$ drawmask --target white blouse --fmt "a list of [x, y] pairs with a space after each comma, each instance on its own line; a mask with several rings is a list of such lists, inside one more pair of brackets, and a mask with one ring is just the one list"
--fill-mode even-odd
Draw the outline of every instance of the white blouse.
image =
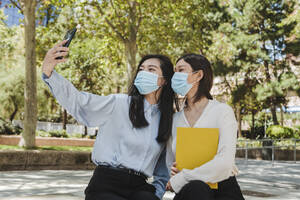
[[[209, 101], [203, 112], [193, 127], [196, 128], [219, 128], [219, 141], [217, 153], [213, 159], [203, 165], [191, 170], [187, 169], [184, 169], [170, 179], [171, 186], [176, 193], [178, 193], [184, 185], [193, 180], [200, 180], [204, 182], [216, 183], [227, 179], [231, 176], [237, 175], [238, 170], [235, 164], [235, 158], [237, 134], [237, 124], [234, 113], [231, 107], [224, 103], [221, 103], [215, 100], [209, 100]], [[172, 136], [169, 141], [167, 147], [167, 163], [169, 170], [175, 160], [176, 146], [176, 135], [177, 127], [191, 127], [186, 118], [183, 110], [174, 115], [173, 120], [173, 127]]]

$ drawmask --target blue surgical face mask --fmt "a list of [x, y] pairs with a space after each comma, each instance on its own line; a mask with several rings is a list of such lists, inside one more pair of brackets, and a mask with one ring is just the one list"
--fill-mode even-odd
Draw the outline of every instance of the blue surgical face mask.
[[160, 87], [157, 85], [158, 79], [159, 77], [163, 77], [158, 75], [150, 72], [144, 71], [139, 71], [134, 82], [134, 84], [137, 88], [140, 94], [145, 95], [157, 90]]
[[[194, 83], [188, 83], [187, 81], [189, 73], [177, 72], [175, 72], [172, 78], [171, 82], [171, 86], [173, 90], [173, 91], [182, 96], [185, 96], [193, 86]], [[191, 73], [193, 74], [199, 71], [195, 71]], [[197, 80], [196, 82], [198, 82]]]

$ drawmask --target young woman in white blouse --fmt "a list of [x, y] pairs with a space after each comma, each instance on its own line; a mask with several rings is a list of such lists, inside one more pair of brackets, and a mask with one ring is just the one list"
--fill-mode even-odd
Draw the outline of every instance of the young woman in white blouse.
[[[209, 62], [204, 56], [195, 54], [187, 54], [178, 59], [176, 64], [175, 71], [172, 80], [172, 88], [178, 94], [186, 97], [185, 105], [182, 111], [175, 113], [173, 119], [172, 137], [169, 141], [167, 149], [167, 164], [171, 172], [171, 177], [167, 185], [167, 190], [175, 191], [176, 194], [174, 200], [194, 200], [198, 199], [205, 200], [244, 200], [242, 193], [235, 177], [237, 173], [237, 169], [235, 165], [235, 158], [237, 131], [237, 123], [232, 108], [226, 104], [213, 100], [210, 92], [213, 82], [213, 74], [211, 66]], [[212, 160], [202, 165], [191, 170], [187, 169], [180, 171], [176, 168], [175, 156], [176, 146], [176, 127], [215, 128], [219, 128], [219, 141], [217, 153]], [[214, 183], [218, 183], [218, 189], [212, 189], [206, 184], [207, 182]]]
[[[161, 55], [148, 55], [143, 57], [139, 63], [137, 73], [134, 78], [128, 94], [114, 94], [106, 96], [101, 96], [85, 92], [78, 91], [71, 83], [56, 72], [54, 68], [59, 62], [65, 62], [65, 58], [61, 59], [55, 59], [58, 57], [67, 56], [69, 49], [61, 46], [67, 41], [63, 41], [50, 49], [45, 57], [42, 68], [43, 74], [43, 79], [50, 89], [56, 99], [69, 113], [81, 123], [87, 126], [96, 127], [100, 127], [100, 132], [97, 136], [92, 154], [92, 160], [97, 166], [85, 192], [85, 200], [97, 200], [101, 199], [110, 200], [156, 200], [162, 198], [169, 175], [165, 160], [166, 154], [164, 149], [171, 134], [173, 115], [174, 111], [173, 107], [174, 93], [171, 88], [171, 78], [174, 73], [172, 63], [168, 57]], [[152, 184], [147, 183], [147, 178], [153, 176], [154, 180]]]

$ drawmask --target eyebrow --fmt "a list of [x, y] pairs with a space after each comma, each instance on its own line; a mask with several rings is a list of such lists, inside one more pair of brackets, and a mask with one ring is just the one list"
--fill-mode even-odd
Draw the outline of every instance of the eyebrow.
[[178, 67], [176, 68], [187, 67], [187, 65], [186, 65], [180, 65], [175, 67]]
[[[158, 66], [154, 65], [148, 65], [148, 67], [152, 67], [159, 68]], [[140, 68], [143, 67], [144, 68], [146, 66], [142, 65], [141, 64]]]

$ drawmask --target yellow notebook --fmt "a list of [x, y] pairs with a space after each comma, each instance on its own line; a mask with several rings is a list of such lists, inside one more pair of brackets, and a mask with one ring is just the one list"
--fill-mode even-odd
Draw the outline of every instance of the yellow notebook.
[[[196, 168], [213, 159], [217, 152], [219, 137], [219, 128], [188, 128], [178, 127], [177, 130], [176, 156], [177, 169], [181, 170], [185, 168], [186, 169], [192, 169]], [[213, 189], [218, 189], [218, 183], [206, 183]]]

